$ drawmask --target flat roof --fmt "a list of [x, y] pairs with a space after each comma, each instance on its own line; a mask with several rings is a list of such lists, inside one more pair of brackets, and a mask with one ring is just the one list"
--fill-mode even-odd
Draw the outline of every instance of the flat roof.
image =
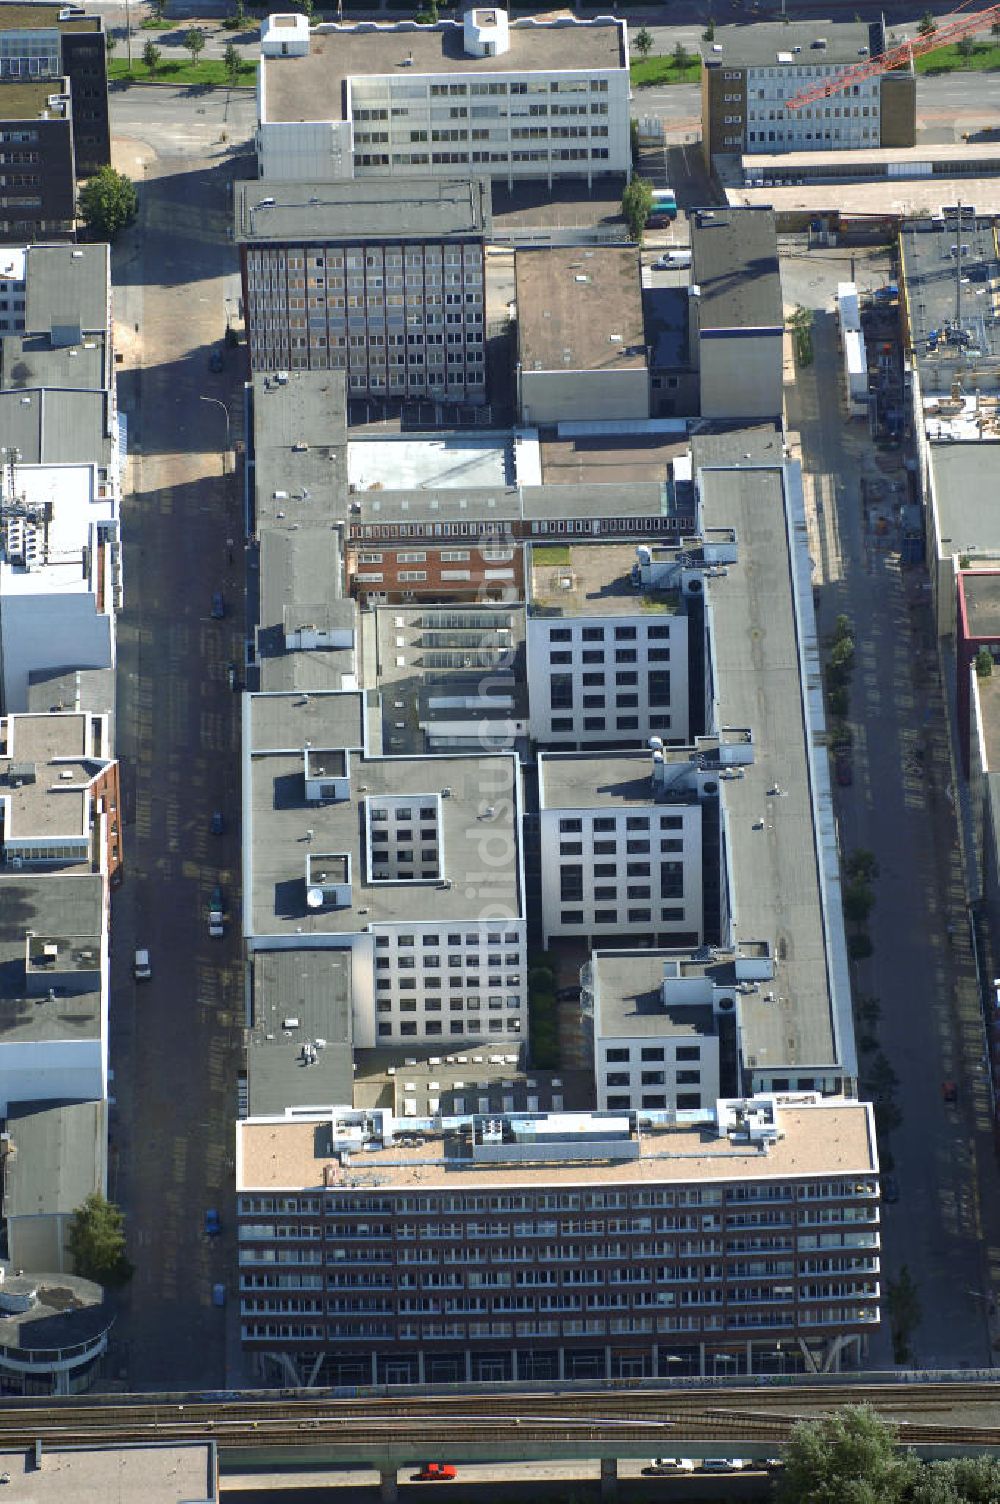
[[258, 535], [269, 529], [291, 536], [304, 531], [315, 536], [343, 520], [347, 513], [347, 459], [346, 380], [344, 371], [287, 372], [253, 376], [253, 426], [255, 502]]
[[680, 592], [667, 590], [636, 590], [631, 584], [631, 571], [637, 560], [635, 544], [556, 544], [536, 543], [531, 546], [530, 599], [533, 607], [548, 616], [634, 617], [676, 613], [680, 604]]
[[214, 1504], [218, 1499], [216, 1447], [213, 1442], [159, 1442], [155, 1445], [61, 1447], [46, 1440], [42, 1445], [42, 1466], [37, 1467], [33, 1447], [0, 1453], [0, 1470], [10, 1476], [18, 1504], [108, 1504], [114, 1500], [140, 1499], [146, 1504]]
[[493, 78], [537, 72], [578, 71], [590, 74], [622, 69], [627, 66], [624, 23], [607, 17], [587, 22], [561, 16], [553, 21], [510, 20], [508, 51], [498, 56], [474, 58], [464, 52], [462, 21], [442, 21], [430, 27], [409, 23], [344, 25], [327, 24], [311, 29], [308, 56], [261, 58], [265, 122], [296, 122], [346, 118], [346, 88], [348, 79], [368, 77], [405, 78], [414, 82], [423, 75], [485, 75]]
[[990, 797], [991, 804], [996, 807], [997, 794], [1000, 790], [997, 770], [1000, 770], [1000, 674], [995, 672], [987, 677], [977, 677], [976, 685], [979, 699], [982, 730], [986, 755], [986, 764], [989, 771]]
[[966, 569], [959, 572], [959, 588], [965, 604], [966, 619], [970, 636], [976, 638], [1000, 638], [1000, 570], [992, 569], [980, 571]]
[[[1000, 334], [994, 324], [1000, 309], [1000, 263], [993, 220], [981, 215], [974, 219], [964, 218], [959, 236], [957, 218], [921, 219], [905, 225], [899, 235], [911, 348], [920, 372], [921, 388], [925, 397], [935, 392], [950, 393], [952, 381], [959, 372], [974, 372], [977, 390], [996, 389], [1000, 383]], [[958, 322], [958, 246], [962, 246], [962, 338], [949, 337], [947, 330]], [[963, 187], [956, 197], [978, 205], [978, 197]]]
[[388, 1149], [352, 1150], [346, 1172], [324, 1149], [316, 1120], [244, 1120], [237, 1123], [237, 1191], [301, 1190], [346, 1185], [367, 1172], [377, 1173], [379, 1193], [446, 1187], [451, 1190], [521, 1186], [541, 1189], [551, 1185], [625, 1185], [782, 1180], [834, 1174], [870, 1174], [878, 1169], [870, 1105], [827, 1098], [804, 1106], [780, 1106], [781, 1137], [764, 1154], [754, 1146], [738, 1145], [709, 1125], [643, 1128], [638, 1157], [628, 1159], [507, 1162], [471, 1161], [463, 1151], [467, 1143], [456, 1133], [425, 1132], [420, 1147], [403, 1148], [394, 1142]]
[[98, 941], [105, 931], [104, 880], [100, 873], [63, 874], [50, 872], [0, 878], [0, 1043], [95, 1040], [101, 1037], [102, 1003], [100, 986], [70, 993], [56, 989], [54, 998], [44, 987], [28, 995], [26, 981], [26, 951], [28, 932], [73, 944], [82, 937]]
[[[723, 782], [732, 888], [732, 922], [737, 933], [770, 939], [777, 959], [774, 991], [780, 1002], [777, 1006], [755, 993], [741, 999], [744, 1062], [759, 1069], [839, 1063], [829, 973], [810, 762], [807, 750], [804, 688], [801, 671], [802, 631], [791, 588], [798, 563], [789, 533], [782, 469], [748, 466], [700, 472], [704, 527], [733, 527], [738, 540], [739, 560], [708, 583], [716, 699], [727, 724], [752, 728], [755, 760], [742, 778]], [[767, 795], [776, 786], [781, 796]]]
[[40, 1271], [31, 1273], [7, 1275], [3, 1286], [6, 1297], [21, 1297], [30, 1302], [22, 1309], [0, 1317], [0, 1347], [51, 1354], [55, 1350], [93, 1342], [114, 1323], [115, 1315], [110, 1303], [105, 1304], [102, 1286], [75, 1275], [54, 1271]]
[[674, 515], [671, 489], [665, 481], [640, 480], [625, 485], [610, 480], [600, 483], [463, 488], [358, 491], [351, 494], [351, 524], [368, 524], [382, 522], [450, 523], [473, 522], [567, 519], [578, 520], [588, 517], [646, 517]]
[[[91, 1193], [106, 1192], [104, 1169], [106, 1157], [106, 1102], [98, 1101], [56, 1103], [40, 1102], [9, 1104], [6, 1125], [16, 1152], [4, 1159], [3, 1206], [6, 1218], [49, 1218], [59, 1215], [70, 1216]], [[30, 1229], [20, 1228], [17, 1234], [17, 1258], [20, 1266], [30, 1270], [57, 1270], [63, 1261], [60, 1245], [58, 1260], [29, 1258], [25, 1236], [30, 1237]]]
[[28, 247], [27, 260], [25, 316], [25, 330], [29, 333], [49, 333], [52, 326], [79, 326], [83, 333], [102, 333], [108, 329], [110, 290], [110, 249], [105, 243], [79, 245], [68, 243]]
[[324, 949], [257, 951], [253, 957], [253, 1023], [246, 1042], [250, 1115], [268, 1115], [282, 1112], [286, 1107], [323, 1104], [351, 1104], [353, 1090], [351, 953]]
[[[508, 754], [381, 758], [351, 751], [349, 798], [335, 802], [306, 803], [303, 753], [358, 746], [358, 718], [363, 715], [362, 695], [248, 696], [244, 724], [244, 901], [249, 935], [355, 934], [376, 924], [479, 917], [488, 901], [491, 915], [521, 916], [518, 765]], [[439, 879], [371, 882], [366, 845], [366, 800], [388, 796], [439, 799]], [[328, 855], [351, 856], [351, 906], [311, 908], [306, 905], [305, 861]], [[487, 865], [482, 851], [488, 834], [495, 859]]]
[[484, 237], [490, 225], [490, 184], [488, 179], [451, 180], [389, 178], [352, 180], [344, 182], [304, 183], [258, 179], [236, 183], [235, 239], [253, 244], [269, 242], [345, 243], [368, 240], [466, 239]]
[[996, 488], [1000, 472], [1000, 442], [975, 441], [974, 442], [930, 444], [930, 465], [938, 518], [939, 549], [942, 556], [973, 554], [978, 550], [987, 554], [1000, 550], [1000, 511], [996, 504]]
[[805, 222], [805, 216], [819, 212], [836, 212], [845, 223], [855, 216], [875, 221], [906, 220], [920, 214], [936, 215], [945, 204], [955, 205], [960, 198], [975, 204], [980, 214], [1000, 214], [1000, 178], [984, 170], [978, 176], [934, 175], [916, 178], [880, 178], [873, 181], [856, 182], [840, 179], [834, 182], [751, 188], [724, 184], [726, 200], [731, 207], [772, 207], [783, 229], [800, 229]]
[[648, 1037], [689, 1035], [700, 1038], [715, 1035], [716, 1030], [712, 1007], [708, 1004], [665, 1005], [663, 999], [664, 961], [666, 957], [662, 951], [599, 952], [593, 953], [592, 964], [601, 1036], [618, 1037]]
[[90, 670], [68, 668], [36, 671], [29, 674], [28, 709], [29, 713], [42, 713], [66, 710], [77, 710], [108, 716], [109, 746], [114, 747], [113, 718], [115, 694], [115, 672], [113, 668]]
[[[789, 59], [787, 66], [795, 68], [844, 65], [859, 62], [867, 54], [875, 55], [884, 50], [881, 26], [877, 23], [833, 21], [828, 19], [812, 18], [804, 21], [782, 22], [757, 21], [751, 25], [735, 25], [715, 27], [711, 41], [702, 42], [701, 55], [707, 67], [752, 67], [775, 66], [779, 57]], [[826, 39], [825, 47], [814, 46], [819, 39]]]
[[351, 439], [348, 455], [348, 479], [351, 490], [363, 502], [365, 493], [460, 489], [464, 492], [503, 489], [514, 482], [514, 447], [512, 434], [502, 432], [445, 432], [437, 434]]
[[70, 390], [37, 387], [0, 391], [0, 429], [7, 445], [21, 450], [21, 465], [89, 463], [106, 464], [110, 458], [109, 395], [105, 390]]
[[86, 713], [65, 713], [59, 714], [17, 714], [0, 723], [0, 795], [6, 802], [7, 815], [3, 838], [7, 841], [29, 837], [86, 836], [91, 829], [91, 801], [88, 791], [91, 782], [107, 768], [107, 760], [93, 756], [91, 719]]
[[101, 17], [82, 14], [60, 0], [51, 0], [50, 4], [24, 4], [14, 0], [0, 0], [0, 31], [6, 31], [55, 28], [61, 31], [86, 30], [102, 30]]
[[700, 287], [700, 330], [733, 329], [783, 329], [783, 310], [774, 212], [768, 208], [740, 209], [716, 209], [692, 214], [690, 221], [692, 260], [691, 283]]
[[525, 376], [537, 371], [611, 371], [643, 368], [646, 364], [639, 249], [602, 246], [516, 250], [515, 277], [519, 361]]
[[469, 1111], [496, 1113], [526, 1111], [583, 1111], [593, 1105], [593, 1073], [589, 1069], [525, 1070], [521, 1049], [509, 1040], [486, 1040], [458, 1052], [442, 1053], [448, 1042], [420, 1043], [410, 1048], [356, 1050], [355, 1055], [354, 1107], [370, 1109], [387, 1108], [400, 1120], [404, 1133], [407, 1119], [421, 1119], [438, 1113], [455, 1117]]
[[[52, 95], [61, 94], [65, 91], [65, 81], [57, 77], [37, 82], [20, 82], [0, 81], [0, 120], [11, 121], [20, 121], [44, 117], [49, 107], [49, 99]], [[68, 111], [65, 116], [52, 114], [51, 120], [69, 120]]]
[[98, 391], [104, 388], [106, 365], [105, 339], [102, 334], [87, 335], [76, 344], [53, 346], [48, 335], [11, 334], [0, 337], [0, 390], [46, 387]]
[[[700, 808], [696, 797], [664, 800], [655, 798], [652, 781], [652, 753], [645, 749], [630, 751], [570, 752], [547, 752], [538, 754], [539, 806], [542, 811], [655, 806], [665, 812], [669, 809]], [[691, 748], [665, 746], [661, 753], [667, 761], [690, 762]]]
[[672, 461], [688, 453], [690, 446], [684, 424], [675, 433], [627, 434], [590, 434], [566, 436], [544, 440], [540, 445], [542, 480], [545, 486], [636, 483], [664, 485], [667, 481]]

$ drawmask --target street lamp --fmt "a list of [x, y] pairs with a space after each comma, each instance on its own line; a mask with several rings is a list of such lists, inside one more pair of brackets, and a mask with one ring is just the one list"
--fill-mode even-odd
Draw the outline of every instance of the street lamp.
[[205, 395], [199, 394], [199, 400], [215, 405], [221, 408], [225, 416], [225, 432], [226, 436], [225, 447], [222, 453], [222, 467], [223, 475], [227, 474], [227, 457], [230, 447], [230, 416], [228, 407], [222, 400]]

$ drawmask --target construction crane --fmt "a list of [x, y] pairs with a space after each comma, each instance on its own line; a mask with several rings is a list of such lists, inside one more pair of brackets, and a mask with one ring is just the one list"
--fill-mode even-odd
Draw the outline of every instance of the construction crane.
[[879, 54], [847, 67], [834, 76], [801, 91], [785, 101], [785, 110], [795, 110], [839, 93], [857, 83], [908, 64], [915, 58], [984, 30], [1000, 20], [1000, 3], [963, 16], [955, 13], [954, 17], [945, 21], [928, 34], [904, 41]]

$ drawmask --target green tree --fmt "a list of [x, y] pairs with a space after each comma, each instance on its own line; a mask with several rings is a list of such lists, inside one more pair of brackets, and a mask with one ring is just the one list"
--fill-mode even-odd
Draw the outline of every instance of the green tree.
[[976, 672], [979, 677], [989, 677], [993, 671], [993, 659], [991, 654], [987, 649], [983, 648], [976, 654], [975, 665]]
[[848, 615], [842, 613], [837, 615], [834, 631], [834, 636], [835, 640], [840, 640], [852, 635], [851, 621]]
[[151, 0], [151, 7], [157, 20], [164, 20], [167, 5], [167, 0]]
[[152, 78], [156, 76], [162, 56], [161, 50], [151, 39], [145, 43], [143, 50], [143, 62]]
[[109, 30], [105, 35], [106, 54], [109, 59], [112, 57], [117, 45], [117, 37]]
[[921, 1465], [913, 1456], [897, 1452], [894, 1430], [871, 1407], [843, 1407], [814, 1421], [800, 1421], [793, 1429], [784, 1455], [785, 1467], [780, 1480], [779, 1497], [783, 1504], [876, 1504], [900, 1504], [920, 1473]]
[[847, 885], [843, 891], [843, 908], [844, 916], [850, 923], [863, 924], [870, 914], [875, 902], [873, 891], [863, 882], [855, 881]]
[[95, 1192], [74, 1213], [69, 1226], [68, 1245], [76, 1274], [108, 1287], [118, 1287], [128, 1282], [134, 1270], [125, 1253], [124, 1218], [119, 1208]]
[[906, 1504], [987, 1504], [1000, 1497], [1000, 1460], [990, 1456], [974, 1456], [935, 1462], [925, 1468], [918, 1477]]
[[715, 27], [714, 18], [709, 16], [706, 27], [703, 33], [703, 40], [709, 43], [714, 42], [715, 36]]
[[879, 868], [876, 856], [873, 851], [863, 848], [858, 848], [848, 856], [845, 866], [848, 875], [851, 879], [868, 883], [878, 876]]
[[79, 194], [79, 213], [93, 239], [111, 241], [134, 218], [137, 211], [137, 196], [135, 187], [128, 177], [109, 166], [102, 166], [87, 180]]
[[673, 51], [672, 56], [675, 68], [679, 71], [684, 70], [691, 66], [694, 59], [692, 55], [686, 49], [682, 41], [678, 41]]
[[193, 64], [197, 64], [199, 56], [204, 49], [206, 40], [204, 30], [199, 27], [192, 27], [185, 33], [184, 46], [190, 52]]
[[239, 55], [234, 43], [230, 41], [225, 49], [223, 60], [227, 78], [231, 86], [235, 85], [238, 81], [240, 72], [241, 62]]
[[627, 185], [622, 195], [621, 209], [633, 239], [641, 242], [652, 205], [652, 184], [646, 179], [636, 176]]
[[[310, 24], [313, 23], [315, 10], [314, 0], [296, 0], [293, 10], [305, 15]], [[436, 13], [437, 0], [430, 0]]]
[[937, 29], [937, 25], [936, 20], [932, 12], [928, 10], [923, 15], [917, 26], [918, 33], [923, 36], [931, 36]]
[[917, 1287], [906, 1264], [901, 1267], [898, 1277], [887, 1281], [887, 1303], [894, 1358], [897, 1363], [906, 1363], [910, 1357], [910, 1340], [921, 1319], [921, 1309]]
[[634, 38], [634, 46], [644, 60], [648, 56], [653, 44], [653, 39], [651, 34], [644, 25], [636, 34]]
[[958, 39], [956, 46], [959, 54], [962, 58], [967, 60], [972, 57], [976, 49], [974, 39], [970, 36], [965, 36]]

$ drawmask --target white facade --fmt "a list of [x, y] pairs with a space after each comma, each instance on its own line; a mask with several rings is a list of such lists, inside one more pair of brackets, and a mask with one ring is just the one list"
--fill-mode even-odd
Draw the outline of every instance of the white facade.
[[805, 89], [837, 76], [844, 71], [844, 62], [816, 63], [814, 54], [807, 63], [792, 62], [793, 54], [786, 54], [789, 60], [765, 67], [749, 67], [746, 71], [746, 150], [749, 154], [878, 147], [880, 142], [881, 80], [878, 76], [859, 82], [828, 98], [792, 111], [784, 109], [785, 101]]
[[689, 1031], [670, 1032], [665, 1024], [664, 1033], [648, 1037], [624, 1035], [595, 1037], [595, 1074], [598, 1110], [640, 1109], [661, 1110], [673, 1108], [684, 1111], [710, 1106], [719, 1097], [719, 1045], [716, 1036], [692, 1037]]
[[487, 1038], [519, 1039], [527, 1036], [527, 986], [526, 927], [523, 920], [499, 919], [494, 921], [379, 925], [374, 932], [374, 995], [376, 1044], [383, 1046], [440, 1040], [446, 1048]]
[[[370, 26], [369, 48], [382, 47], [386, 60], [384, 71], [352, 72], [350, 58], [340, 64], [346, 73], [344, 119], [337, 99], [326, 111], [318, 98], [314, 120], [281, 119], [270, 83], [276, 69], [296, 66], [298, 39], [285, 50], [270, 27], [259, 74], [257, 150], [261, 178], [316, 182], [371, 176], [454, 177], [465, 171], [514, 180], [629, 172], [631, 161], [629, 117], [630, 87], [624, 22], [585, 22], [563, 16], [552, 22], [527, 18], [509, 24], [505, 13], [477, 10], [462, 21], [441, 21], [430, 29], [406, 24]], [[626, 62], [617, 66], [538, 66], [545, 57], [559, 58], [557, 27], [573, 28], [575, 43], [589, 28], [619, 26]], [[423, 42], [429, 31], [443, 33], [450, 49], [457, 43], [471, 60], [468, 75], [455, 68], [440, 72], [417, 55], [400, 66], [399, 48]], [[328, 24], [312, 29], [311, 49], [357, 37], [358, 28]], [[507, 56], [513, 34], [523, 59], [526, 30], [539, 40], [529, 68]], [[496, 56], [498, 67], [488, 72], [471, 65]], [[311, 97], [315, 80], [303, 80], [304, 97]]]
[[637, 745], [654, 733], [666, 741], [687, 742], [689, 733], [688, 660], [688, 619], [683, 615], [652, 611], [643, 613], [601, 616], [528, 616], [526, 644], [531, 736], [542, 745], [573, 747], [600, 743]]
[[[702, 808], [698, 801], [656, 803], [651, 788], [648, 805], [625, 796], [615, 808], [614, 795], [624, 778], [630, 791], [649, 770], [648, 754], [636, 753], [602, 760], [595, 755], [543, 754], [539, 757], [542, 920], [545, 945], [553, 937], [657, 937], [653, 944], [699, 945], [703, 937]], [[546, 808], [547, 783], [553, 773], [579, 783], [579, 804]]]
[[90, 1040], [42, 1039], [15, 1041], [0, 1040], [0, 1118], [4, 1115], [12, 1102], [37, 1102], [103, 1100], [107, 1092], [106, 1007], [100, 1029]]
[[27, 710], [29, 673], [48, 670], [110, 668], [115, 663], [115, 613], [120, 600], [120, 555], [117, 500], [112, 480], [94, 465], [18, 466], [14, 497], [10, 497], [6, 472], [0, 504], [0, 634], [3, 644], [3, 701], [6, 712]]

